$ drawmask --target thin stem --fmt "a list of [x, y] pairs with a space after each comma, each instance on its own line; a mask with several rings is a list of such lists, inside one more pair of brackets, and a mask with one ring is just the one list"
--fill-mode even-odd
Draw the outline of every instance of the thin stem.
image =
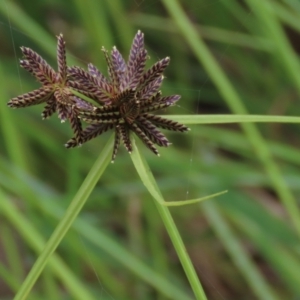
[[270, 123], [268, 122], [277, 123], [300, 123], [300, 117], [286, 116], [277, 116], [255, 115], [237, 115], [233, 114], [221, 115], [211, 115], [161, 115], [161, 117], [186, 124], [214, 124], [237, 123]]
[[171, 215], [168, 208], [160, 204], [156, 201], [154, 201], [157, 209], [162, 219], [170, 238], [171, 239], [177, 254], [181, 262], [183, 268], [189, 281], [195, 295], [196, 299], [201, 300], [205, 300], [207, 299], [204, 291], [196, 272], [188, 254], [177, 228]]
[[157, 185], [153, 175], [146, 161], [139, 151], [135, 143], [135, 139], [132, 139], [133, 149], [131, 156], [132, 160], [137, 171], [141, 179], [148, 190], [155, 200], [155, 204], [157, 208], [176, 251], [188, 279], [195, 295], [197, 300], [205, 300], [207, 299], [204, 291], [197, 275], [183, 242], [172, 217], [167, 207], [160, 204], [165, 201], [164, 200]]
[[111, 137], [83, 182], [77, 193], [73, 199], [64, 216], [47, 242], [45, 247], [30, 271], [14, 299], [17, 300], [26, 299], [36, 281], [46, 265], [49, 259], [59, 244], [70, 228], [95, 186], [99, 179], [110, 162], [111, 155], [111, 151], [113, 144], [113, 137]]

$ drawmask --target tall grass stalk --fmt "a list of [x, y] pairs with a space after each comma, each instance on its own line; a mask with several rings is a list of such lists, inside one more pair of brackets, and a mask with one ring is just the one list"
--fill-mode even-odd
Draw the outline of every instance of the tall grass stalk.
[[23, 283], [14, 299], [17, 300], [26, 299], [26, 298], [51, 256], [63, 238], [70, 228], [88, 198], [110, 161], [110, 154], [113, 144], [113, 140], [112, 136], [109, 140], [85, 179], [62, 219], [49, 239], [43, 251], [40, 255]]

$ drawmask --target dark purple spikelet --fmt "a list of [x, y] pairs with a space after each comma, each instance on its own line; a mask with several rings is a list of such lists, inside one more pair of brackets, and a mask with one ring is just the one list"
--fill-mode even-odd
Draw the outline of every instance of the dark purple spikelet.
[[[78, 67], [74, 67], [68, 68], [68, 72], [72, 79], [78, 83], [81, 88], [86, 91], [82, 92], [102, 106], [84, 108], [79, 104], [75, 104], [78, 109], [80, 118], [84, 121], [91, 124], [82, 131], [82, 142], [86, 142], [111, 129], [115, 130], [115, 139], [112, 157], [112, 162], [115, 159], [121, 140], [128, 152], [132, 152], [132, 146], [130, 138], [130, 132], [134, 132], [152, 152], [158, 155], [158, 151], [154, 145], [166, 147], [171, 144], [166, 137], [158, 128], [161, 128], [173, 131], [184, 132], [190, 130], [184, 125], [179, 123], [150, 113], [173, 105], [180, 99], [179, 95], [161, 96], [160, 88], [164, 78], [162, 74], [170, 62], [170, 58], [167, 57], [157, 62], [147, 70], [145, 70], [146, 62], [148, 57], [146, 49], [144, 47], [144, 34], [139, 30], [133, 40], [127, 63], [125, 61], [119, 51], [114, 46], [110, 54], [103, 48], [104, 53], [108, 67], [108, 73], [109, 77], [107, 78], [92, 64], [88, 64], [88, 72]], [[69, 148], [77, 146], [79, 144], [75, 136], [67, 142], [66, 147]]]
[[[33, 75], [42, 85], [42, 87], [38, 89], [13, 98], [8, 102], [8, 106], [14, 108], [18, 108], [30, 106], [42, 103], [47, 103], [42, 113], [42, 118], [45, 119], [50, 117], [56, 111], [62, 122], [67, 121], [68, 119], [75, 134], [75, 139], [78, 144], [80, 144], [82, 135], [81, 134], [82, 129], [80, 120], [78, 117], [78, 108], [81, 104], [84, 105], [85, 101], [75, 97], [71, 92], [71, 88], [75, 87], [79, 91], [81, 91], [80, 84], [69, 79], [67, 72], [65, 42], [61, 33], [57, 38], [57, 56], [58, 70], [57, 72], [38, 54], [29, 48], [21, 47], [24, 59], [20, 60], [20, 66]], [[88, 109], [85, 105], [85, 110], [89, 110]]]

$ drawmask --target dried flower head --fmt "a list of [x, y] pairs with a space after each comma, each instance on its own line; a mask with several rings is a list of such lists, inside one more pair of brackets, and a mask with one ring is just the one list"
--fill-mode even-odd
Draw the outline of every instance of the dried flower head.
[[[109, 56], [108, 51], [102, 48], [107, 62], [109, 78], [106, 78], [96, 67], [91, 64], [88, 65], [88, 72], [78, 67], [72, 67], [67, 69], [72, 78], [102, 106], [85, 109], [80, 103], [76, 104], [79, 111], [80, 118], [86, 122], [91, 124], [84, 129], [82, 133], [82, 142], [85, 142], [111, 129], [115, 130], [115, 139], [112, 157], [112, 162], [115, 159], [121, 140], [129, 153], [133, 150], [130, 138], [130, 132], [134, 132], [144, 143], [151, 151], [158, 155], [158, 151], [154, 145], [166, 147], [171, 145], [166, 137], [158, 128], [167, 129], [173, 131], [185, 132], [189, 128], [179, 123], [152, 114], [150, 113], [173, 105], [180, 99], [180, 95], [162, 96], [160, 90], [161, 85], [164, 78], [162, 74], [171, 59], [167, 57], [157, 62], [146, 71], [145, 68], [147, 57], [147, 52], [144, 46], [144, 35], [139, 30], [134, 38], [127, 63], [125, 61], [119, 51], [114, 46]], [[67, 142], [66, 148], [74, 147], [79, 144], [76, 136]]]
[[81, 144], [81, 134], [82, 128], [78, 113], [77, 106], [83, 106], [86, 110], [93, 108], [90, 104], [74, 96], [71, 91], [71, 87], [75, 88], [84, 94], [84, 93], [90, 95], [83, 90], [82, 91], [79, 84], [73, 81], [69, 80], [67, 70], [65, 44], [62, 33], [58, 36], [57, 51], [58, 72], [55, 72], [53, 68], [39, 55], [30, 48], [21, 47], [24, 59], [20, 60], [20, 65], [34, 76], [42, 85], [40, 88], [13, 98], [8, 102], [8, 106], [14, 108], [18, 108], [30, 106], [42, 103], [47, 103], [42, 113], [42, 118], [45, 119], [51, 116], [56, 111], [62, 122], [68, 119], [75, 134], [75, 139], [78, 144]]

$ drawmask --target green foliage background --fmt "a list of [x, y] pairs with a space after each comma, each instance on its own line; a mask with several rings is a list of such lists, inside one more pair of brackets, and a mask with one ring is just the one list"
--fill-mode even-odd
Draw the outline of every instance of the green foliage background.
[[[100, 50], [103, 45], [109, 50], [114, 44], [127, 57], [133, 36], [139, 28], [145, 33], [146, 47], [150, 53], [150, 64], [166, 56], [171, 56], [171, 63], [167, 70], [163, 90], [165, 94], [177, 93], [182, 95], [179, 105], [165, 112], [177, 114], [224, 114], [228, 113], [299, 116], [300, 73], [298, 53], [300, 49], [300, 3], [296, 0], [221, 0], [161, 1], [149, 0], [123, 1], [119, 0], [27, 1], [0, 0], [0, 126], [0, 213], [1, 217], [0, 256], [0, 299], [11, 299], [19, 287], [108, 139], [109, 133], [77, 149], [67, 150], [62, 146], [72, 134], [68, 124], [61, 125], [55, 116], [45, 122], [40, 119], [41, 106], [17, 110], [7, 109], [6, 102], [12, 97], [37, 87], [38, 83], [17, 65], [20, 54], [19, 46], [25, 45], [40, 53], [52, 66], [56, 64], [56, 35], [62, 32], [67, 43], [69, 65], [92, 62], [103, 70], [106, 62]], [[300, 295], [300, 267], [299, 224], [297, 229], [297, 207], [299, 196], [300, 155], [298, 150], [300, 127], [296, 124], [265, 124], [261, 125], [191, 125], [192, 131], [187, 135], [167, 133], [173, 145], [167, 149], [160, 149], [161, 157], [156, 157], [141, 144], [140, 150], [145, 155], [166, 200], [173, 201], [188, 198], [196, 198], [227, 189], [228, 193], [216, 199], [196, 205], [171, 208], [171, 212], [203, 286], [209, 299], [298, 299]], [[50, 262], [28, 299], [192, 299], [193, 295], [179, 261], [151, 198], [141, 182], [126, 151], [122, 149], [115, 162], [104, 173], [76, 222], [57, 250], [57, 256]], [[212, 64], [198, 43], [202, 38], [219, 65]], [[188, 27], [185, 18], [191, 22], [192, 28]], [[272, 155], [264, 150], [266, 144]], [[221, 72], [227, 74], [224, 82]], [[294, 223], [289, 217], [294, 214]]]

